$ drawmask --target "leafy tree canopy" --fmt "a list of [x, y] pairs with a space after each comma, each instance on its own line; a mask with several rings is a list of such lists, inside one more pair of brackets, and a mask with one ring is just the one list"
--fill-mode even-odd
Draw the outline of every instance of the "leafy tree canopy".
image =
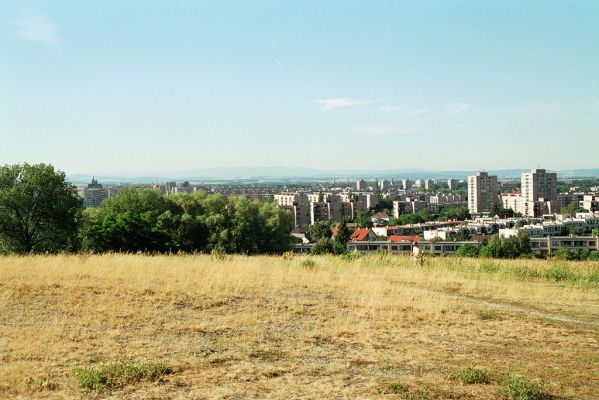
[[0, 167], [0, 247], [5, 251], [21, 253], [32, 253], [67, 251], [77, 250], [77, 238], [78, 220], [82, 207], [82, 201], [77, 195], [75, 187], [66, 181], [64, 172], [55, 170], [53, 166], [44, 164], [38, 164], [32, 165], [26, 164], [7, 165]]

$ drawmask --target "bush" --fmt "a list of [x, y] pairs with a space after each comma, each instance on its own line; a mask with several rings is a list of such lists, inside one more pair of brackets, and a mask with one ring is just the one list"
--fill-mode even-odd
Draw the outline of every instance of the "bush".
[[554, 266], [550, 269], [544, 272], [544, 278], [555, 281], [576, 281], [578, 277], [574, 272], [565, 269], [559, 266]]
[[592, 253], [591, 251], [588, 257], [588, 260], [591, 261], [599, 261], [599, 252], [597, 251], [593, 251]]
[[491, 262], [485, 261], [486, 262], [482, 262], [479, 266], [479, 270], [482, 272], [491, 273], [497, 272], [499, 269], [499, 267], [495, 264]]
[[464, 244], [457, 249], [456, 255], [462, 257], [477, 257], [479, 253], [479, 251], [478, 247], [472, 244]]
[[578, 258], [576, 253], [566, 248], [559, 248], [554, 254], [556, 259], [568, 261], [577, 260]]
[[518, 266], [510, 268], [509, 273], [519, 279], [524, 280], [528, 280], [532, 278], [540, 278], [541, 274], [537, 271], [529, 268], [525, 266]]
[[518, 400], [546, 400], [551, 399], [551, 396], [545, 391], [543, 382], [533, 382], [529, 379], [519, 374], [510, 374], [502, 381], [502, 388], [500, 392], [503, 396], [503, 398]]
[[172, 372], [172, 370], [160, 362], [138, 362], [118, 361], [118, 362], [100, 367], [74, 368], [71, 373], [77, 380], [80, 387], [93, 390], [102, 390], [112, 388], [119, 388], [135, 382], [144, 381], [154, 381], [160, 378], [161, 376]]
[[466, 368], [462, 368], [454, 371], [450, 371], [447, 376], [449, 379], [461, 381], [464, 384], [490, 384], [491, 382], [490, 373], [488, 369], [474, 366], [471, 366]]
[[316, 263], [312, 259], [308, 258], [305, 259], [301, 261], [301, 266], [304, 268], [308, 269], [312, 269], [316, 267]]
[[396, 394], [403, 394], [407, 392], [406, 388], [400, 383], [392, 383], [387, 386], [385, 393]]

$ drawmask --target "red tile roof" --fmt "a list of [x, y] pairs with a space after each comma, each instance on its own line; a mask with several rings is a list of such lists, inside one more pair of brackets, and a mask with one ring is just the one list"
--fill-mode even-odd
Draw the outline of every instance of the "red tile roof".
[[359, 228], [354, 231], [350, 237], [350, 238], [355, 240], [358, 241], [362, 241], [367, 238], [372, 229], [368, 228]]
[[417, 242], [423, 238], [419, 236], [407, 236], [395, 235], [391, 235], [387, 238], [393, 242], [410, 241], [410, 242], [414, 241]]

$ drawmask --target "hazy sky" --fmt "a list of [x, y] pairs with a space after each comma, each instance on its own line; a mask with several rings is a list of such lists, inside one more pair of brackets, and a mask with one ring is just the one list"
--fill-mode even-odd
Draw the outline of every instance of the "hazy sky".
[[599, 1], [311, 1], [173, 1], [83, 1], [25, 1], [3, 0], [0, 9], [0, 163], [49, 162], [70, 173], [152, 172], [228, 166], [299, 166], [326, 169], [392, 169], [410, 168], [454, 170], [545, 167], [550, 169], [599, 167]]

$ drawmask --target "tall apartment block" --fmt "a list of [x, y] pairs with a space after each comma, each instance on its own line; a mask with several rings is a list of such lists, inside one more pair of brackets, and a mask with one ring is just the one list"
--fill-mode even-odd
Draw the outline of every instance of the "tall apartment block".
[[557, 188], [557, 177], [556, 173], [547, 173], [545, 169], [541, 169], [537, 168], [528, 173], [523, 173], [521, 177], [521, 188], [522, 200], [520, 206], [520, 212], [524, 215], [534, 217], [539, 217], [546, 213], [550, 214], [558, 211], [559, 207]]
[[497, 176], [491, 176], [486, 172], [476, 172], [476, 175], [468, 177], [468, 209], [471, 214], [476, 214], [489, 213], [499, 202], [497, 191]]
[[557, 178], [556, 173], [547, 173], [545, 169], [534, 169], [527, 173], [523, 173], [521, 177], [521, 192], [525, 201], [535, 202], [536, 201], [557, 201]]
[[367, 190], [367, 183], [365, 180], [359, 179], [361, 180], [357, 180], [356, 185], [356, 190], [359, 191], [363, 191]]
[[94, 207], [99, 207], [103, 201], [107, 198], [109, 194], [107, 189], [103, 187], [103, 185], [98, 183], [98, 181], [93, 177], [91, 183], [86, 186], [77, 189], [79, 195], [83, 200], [83, 205], [85, 208]]
[[456, 190], [457, 184], [457, 180], [452, 178], [449, 178], [447, 182], [449, 190]]

